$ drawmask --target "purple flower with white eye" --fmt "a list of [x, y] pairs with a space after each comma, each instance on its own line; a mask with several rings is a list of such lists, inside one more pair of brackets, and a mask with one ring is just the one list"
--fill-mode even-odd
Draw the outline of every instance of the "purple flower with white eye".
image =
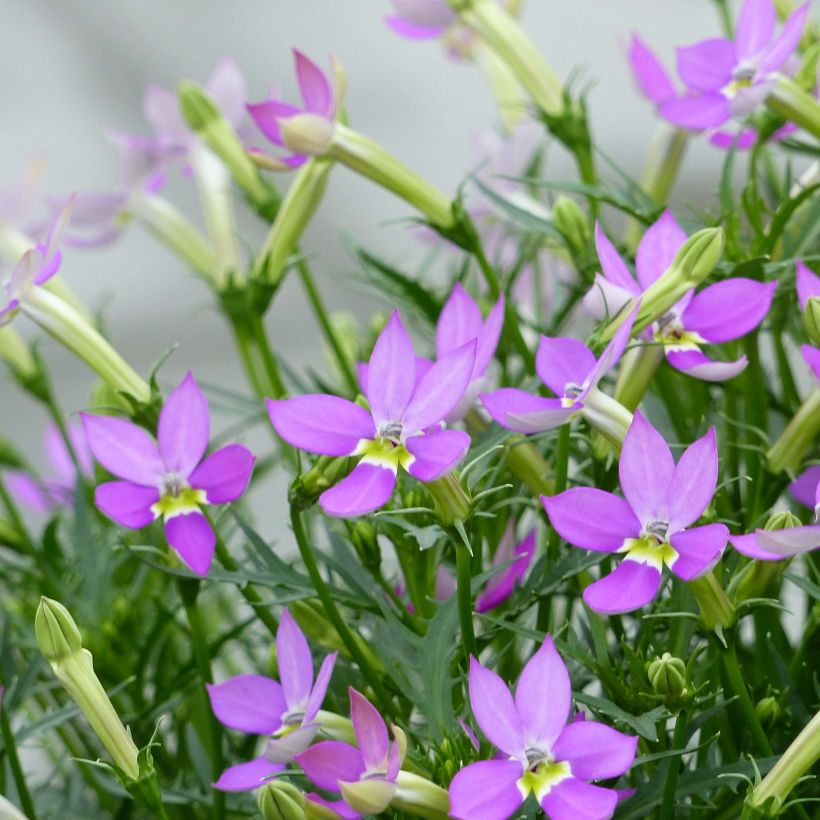
[[341, 794], [342, 800], [328, 801], [316, 794], [307, 795], [309, 799], [331, 809], [344, 818], [357, 818], [364, 814], [378, 814], [386, 809], [397, 790], [396, 780], [406, 753], [406, 739], [402, 731], [393, 725], [394, 741], [390, 741], [386, 724], [374, 706], [354, 688], [349, 689], [351, 717], [358, 748], [339, 741], [322, 741], [298, 755], [296, 759], [310, 781], [323, 790]]
[[550, 820], [605, 820], [613, 815], [620, 796], [616, 790], [593, 785], [592, 781], [614, 778], [626, 772], [634, 761], [638, 738], [623, 734], [603, 724], [587, 720], [569, 721], [572, 698], [570, 675], [548, 634], [542, 645], [522, 670], [513, 696], [503, 680], [473, 657], [470, 664], [469, 695], [473, 714], [483, 732], [500, 753], [495, 759], [476, 762], [458, 772], [450, 785], [451, 816], [463, 820], [501, 820], [513, 816], [532, 792]]
[[789, 485], [789, 491], [798, 502], [814, 511], [813, 522], [807, 526], [769, 530], [759, 529], [752, 533], [739, 535], [730, 535], [729, 539], [733, 547], [748, 557], [766, 561], [777, 561], [820, 548], [820, 464], [809, 468]]
[[[44, 446], [47, 459], [51, 468], [51, 475], [41, 481], [26, 472], [10, 469], [6, 473], [6, 482], [8, 489], [16, 499], [37, 512], [49, 514], [61, 507], [71, 507], [78, 480], [78, 473], [62, 435], [55, 424], [49, 423], [45, 429]], [[83, 477], [89, 479], [93, 476], [93, 460], [81, 425], [75, 423], [67, 425], [68, 434]]]
[[636, 306], [622, 323], [609, 344], [597, 359], [584, 343], [571, 337], [541, 337], [536, 357], [536, 371], [543, 382], [555, 393], [558, 398], [541, 397], [516, 388], [501, 388], [479, 396], [490, 416], [504, 427], [521, 433], [537, 433], [560, 426], [580, 413], [591, 420], [599, 415], [597, 407], [600, 394], [598, 383], [615, 365], [620, 358], [628, 342], [638, 307]]
[[249, 483], [255, 458], [244, 446], [236, 444], [225, 446], [204, 458], [210, 435], [210, 416], [207, 401], [192, 374], [188, 373], [177, 388], [166, 399], [159, 417], [157, 440], [133, 423], [113, 417], [82, 414], [88, 444], [96, 460], [108, 471], [122, 480], [105, 483], [95, 489], [95, 503], [101, 511], [121, 526], [131, 529], [139, 529], [162, 517], [166, 540], [187, 566], [197, 575], [206, 576], [212, 562], [216, 535], [199, 507], [233, 502], [243, 494]]
[[73, 196], [65, 204], [52, 223], [44, 240], [23, 254], [5, 285], [7, 300], [5, 306], [0, 309], [0, 326], [8, 323], [20, 310], [25, 301], [27, 293], [33, 288], [44, 284], [58, 272], [62, 258], [59, 248], [62, 235], [72, 216]]
[[[303, 102], [303, 109], [278, 99], [272, 99], [256, 104], [247, 104], [247, 109], [257, 126], [268, 139], [278, 146], [291, 150], [282, 131], [282, 126], [285, 121], [296, 116], [310, 118], [316, 130], [327, 138], [328, 144], [333, 132], [336, 107], [336, 102], [333, 89], [327, 77], [318, 66], [298, 50], [294, 50], [295, 70]], [[297, 167], [305, 163], [308, 158], [307, 154], [295, 152], [288, 156], [276, 158], [289, 167]]]
[[718, 460], [714, 428], [687, 448], [676, 465], [666, 441], [637, 410], [626, 437], [619, 462], [620, 485], [625, 499], [593, 487], [576, 487], [554, 496], [541, 498], [551, 524], [563, 539], [579, 548], [625, 556], [614, 571], [586, 588], [583, 597], [592, 610], [605, 614], [628, 612], [642, 607], [654, 598], [660, 586], [662, 569], [665, 564], [680, 580], [689, 581], [708, 572], [720, 557], [728, 539], [728, 528], [717, 523], [691, 528], [709, 505], [715, 493], [718, 471]]
[[232, 729], [253, 734], [270, 736], [263, 755], [245, 763], [227, 768], [213, 785], [217, 789], [233, 792], [245, 791], [260, 787], [265, 779], [282, 770], [301, 752], [308, 748], [321, 728], [317, 717], [326, 693], [338, 652], [325, 656], [314, 682], [313, 660], [307, 640], [286, 608], [283, 613], [276, 637], [276, 654], [281, 682], [262, 676], [250, 674], [236, 676], [221, 683], [206, 685], [212, 709], [220, 723]]
[[[641, 91], [656, 105], [661, 116], [678, 127], [693, 130], [715, 129], [734, 117], [744, 117], [753, 111], [765, 100], [778, 76], [791, 71], [793, 63], [791, 59], [799, 43], [808, 17], [809, 2], [794, 10], [786, 20], [779, 34], [775, 36], [776, 13], [772, 0], [745, 0], [738, 19], [734, 40], [723, 38], [710, 38], [677, 50], [677, 73], [684, 86], [683, 95], [679, 93], [658, 59], [637, 37], [633, 37], [629, 59]], [[720, 135], [715, 144], [724, 144], [726, 135]], [[744, 133], [740, 138], [747, 142], [749, 137]]]
[[474, 339], [442, 357], [418, 379], [412, 342], [396, 310], [376, 341], [367, 369], [366, 388], [369, 410], [340, 397], [323, 394], [310, 394], [282, 400], [266, 400], [273, 428], [283, 439], [296, 448], [321, 455], [359, 457], [358, 464], [348, 476], [320, 496], [319, 502], [328, 516], [353, 517], [373, 511], [386, 504], [395, 489], [399, 465], [421, 482], [430, 482], [448, 473], [464, 457], [471, 440], [465, 432], [440, 428], [440, 424], [461, 401], [472, 377], [476, 346]]
[[[761, 323], [769, 311], [776, 283], [765, 284], [744, 277], [735, 277], [711, 285], [696, 293], [690, 291], [646, 330], [644, 338], [663, 345], [666, 358], [671, 366], [693, 377], [708, 381], [723, 381], [738, 375], [749, 363], [744, 355], [733, 362], [712, 361], [700, 350], [702, 344], [718, 344], [736, 339], [750, 332]], [[615, 314], [632, 299], [639, 298], [664, 273], [687, 238], [671, 212], [667, 210], [646, 232], [639, 243], [636, 255], [636, 280], [600, 226], [596, 225], [595, 240], [602, 271], [596, 275], [594, 285], [584, 298], [584, 304], [589, 313], [598, 319]]]

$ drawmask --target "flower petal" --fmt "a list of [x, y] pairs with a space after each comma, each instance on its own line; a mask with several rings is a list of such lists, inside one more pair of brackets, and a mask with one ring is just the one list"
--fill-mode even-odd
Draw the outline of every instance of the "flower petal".
[[398, 34], [408, 39], [421, 40], [426, 40], [435, 39], [441, 36], [444, 31], [444, 27], [429, 27], [416, 25], [396, 15], [384, 16], [385, 23]]
[[367, 396], [377, 428], [386, 422], [395, 422], [400, 421], [415, 389], [415, 359], [411, 340], [396, 309], [378, 337], [368, 365]]
[[468, 765], [457, 773], [449, 786], [450, 808], [450, 816], [462, 820], [506, 820], [514, 815], [524, 801], [516, 782], [523, 776], [522, 764], [515, 760], [486, 760]]
[[735, 45], [738, 62], [757, 55], [771, 41], [776, 21], [776, 15], [772, 0], [744, 0], [738, 16], [735, 35]]
[[711, 382], [722, 382], [733, 378], [743, 371], [749, 363], [745, 355], [732, 362], [714, 361], [698, 350], [683, 351], [667, 350], [665, 354], [669, 364], [677, 370], [691, 377]]
[[656, 56], [637, 35], [633, 33], [628, 54], [628, 59], [640, 90], [649, 100], [657, 105], [676, 96], [676, 91], [669, 76]]
[[39, 513], [47, 513], [54, 507], [54, 501], [46, 487], [33, 477], [19, 470], [4, 470], [3, 475], [8, 492], [12, 495], [15, 501]]
[[[730, 535], [729, 538], [731, 544], [737, 551], [750, 558], [767, 561], [782, 561], [801, 550], [797, 549], [793, 552], [785, 552], [781, 553], [772, 551], [763, 547], [759, 536], [766, 531], [759, 530], [753, 533], [740, 535]], [[790, 530], [781, 530], [780, 533], [790, 532]], [[770, 540], [766, 546], [771, 546]], [[820, 526], [814, 529], [820, 530]], [[820, 543], [820, 536], [817, 541]]]
[[587, 720], [568, 724], [563, 730], [552, 748], [552, 754], [555, 760], [568, 762], [575, 777], [585, 781], [608, 779], [619, 776], [627, 771], [634, 761], [638, 740], [637, 736], [629, 736], [603, 724]]
[[282, 614], [276, 637], [276, 654], [280, 681], [288, 710], [304, 710], [308, 701], [313, 683], [313, 659], [307, 640], [286, 607]]
[[714, 427], [710, 429], [704, 436], [694, 442], [686, 449], [677, 463], [667, 499], [669, 530], [670, 534], [689, 526], [699, 518], [712, 500], [716, 488], [718, 472], [718, 457]]
[[524, 749], [524, 735], [519, 715], [512, 696], [507, 686], [495, 672], [482, 666], [475, 658], [471, 656], [469, 675], [469, 694], [472, 710], [477, 722], [487, 738], [499, 749], [511, 756], [521, 755]]
[[606, 820], [613, 816], [618, 800], [618, 794], [613, 790], [585, 783], [573, 776], [554, 785], [539, 803], [551, 820]]
[[621, 489], [635, 515], [644, 527], [652, 520], [666, 520], [667, 499], [675, 471], [675, 465], [670, 449], [662, 436], [645, 418], [639, 410], [635, 410], [632, 423], [626, 434], [619, 463], [619, 473]]
[[796, 270], [795, 277], [798, 299], [801, 309], [805, 311], [808, 300], [813, 296], [820, 297], [820, 277], [805, 265], [802, 261], [798, 259], [795, 266]]
[[593, 285], [583, 298], [583, 304], [586, 311], [594, 318], [598, 320], [609, 319], [617, 316], [633, 297], [632, 293], [619, 286], [612, 283], [600, 274], [596, 274]]
[[230, 57], [222, 57], [206, 82], [206, 88], [222, 114], [235, 127], [240, 124], [245, 114], [245, 104], [247, 97], [247, 85], [245, 79], [236, 63]]
[[496, 351], [504, 323], [505, 298], [501, 295], [484, 322], [478, 337], [473, 374], [474, 379], [480, 377], [486, 370]]
[[383, 771], [386, 765], [390, 743], [386, 725], [378, 711], [368, 700], [355, 689], [349, 688], [351, 718], [359, 749], [366, 771]]
[[583, 342], [571, 337], [548, 337], [541, 335], [536, 356], [536, 371], [543, 382], [559, 397], [564, 396], [568, 384], [580, 386], [595, 365], [595, 357]]
[[322, 493], [318, 501], [327, 515], [338, 517], [353, 517], [371, 512], [384, 505], [390, 498], [396, 483], [396, 475], [393, 471], [373, 464], [359, 463], [349, 475], [336, 485]]
[[780, 32], [760, 59], [757, 70], [758, 76], [762, 77], [779, 70], [795, 51], [800, 41], [807, 22], [811, 3], [807, 2], [790, 13]]
[[678, 558], [670, 567], [673, 573], [685, 581], [689, 581], [709, 571], [720, 559], [729, 537], [729, 531], [725, 525], [715, 523], [678, 532], [672, 535], [670, 541], [671, 545], [678, 554]]
[[325, 657], [321, 665], [314, 684], [309, 696], [308, 702], [305, 711], [304, 722], [307, 723], [313, 720], [320, 709], [324, 700], [337, 657], [339, 652], [333, 652]]
[[588, 606], [594, 611], [601, 614], [617, 614], [630, 612], [643, 606], [651, 601], [657, 593], [662, 575], [659, 570], [647, 564], [625, 559], [608, 575], [593, 583], [584, 590], [583, 597]]
[[470, 437], [466, 432], [448, 429], [411, 437], [406, 441], [407, 449], [415, 459], [407, 471], [420, 481], [427, 482], [435, 480], [448, 472], [463, 458], [470, 446]]
[[148, 486], [158, 486], [165, 469], [155, 441], [146, 431], [130, 422], [109, 416], [100, 416], [82, 413], [81, 417], [89, 447], [96, 460], [114, 475], [131, 482]]
[[[513, 562], [504, 570], [491, 578], [476, 599], [475, 610], [478, 613], [486, 612], [498, 606], [510, 597], [516, 585], [526, 572], [534, 555], [536, 542], [536, 533], [534, 528], [515, 549], [512, 555], [503, 552], [501, 546], [497, 549], [492, 563], [496, 565], [517, 556]], [[509, 537], [512, 542], [512, 530]]]
[[687, 238], [686, 234], [680, 226], [671, 211], [667, 209], [656, 222], [647, 229], [638, 246], [636, 256], [636, 269], [638, 280], [643, 290], [647, 289], [652, 284], [669, 268], [676, 254]]
[[334, 107], [333, 93], [329, 82], [325, 75], [318, 66], [298, 50], [294, 50], [295, 68], [302, 98], [307, 111], [329, 118], [333, 115]]
[[565, 408], [560, 399], [550, 399], [537, 396], [515, 388], [501, 388], [492, 392], [479, 394], [479, 398], [490, 416], [503, 427], [521, 432], [539, 432], [562, 424], [574, 413], [580, 409], [580, 405], [570, 408]]
[[460, 283], [456, 283], [451, 293], [440, 312], [435, 332], [436, 355], [439, 359], [470, 341], [478, 338], [481, 332], [483, 322], [481, 312], [476, 302], [463, 287]]
[[820, 548], [820, 526], [813, 525], [779, 530], [758, 530], [756, 533], [759, 546], [766, 551], [784, 557]]
[[250, 481], [256, 457], [245, 446], [234, 444], [224, 447], [207, 456], [191, 474], [188, 480], [192, 487], [206, 491], [207, 504], [222, 504], [234, 501], [244, 493]]
[[147, 487], [124, 481], [116, 481], [102, 484], [95, 488], [95, 504], [104, 514], [122, 526], [131, 529], [139, 529], [151, 523], [156, 517], [150, 507], [159, 500], [159, 491], [152, 487]]
[[475, 358], [476, 340], [473, 339], [450, 353], [446, 354], [433, 364], [416, 385], [412, 396], [401, 417], [406, 435], [425, 429], [443, 420], [456, 407], [463, 396], [471, 380]]
[[261, 787], [267, 779], [287, 767], [283, 764], [279, 764], [268, 761], [264, 756], [250, 761], [232, 766], [225, 770], [213, 785], [215, 789], [227, 792], [240, 792], [249, 791]]
[[200, 461], [207, 448], [210, 434], [210, 415], [207, 401], [190, 371], [178, 386], [167, 398], [160, 414], [158, 426], [158, 441], [160, 454], [168, 470], [187, 478]]
[[541, 496], [541, 500], [549, 518], [550, 523], [563, 539], [578, 547], [601, 552], [614, 552], [622, 547], [625, 539], [640, 536], [641, 524], [626, 501], [610, 493], [594, 488], [579, 487], [572, 488], [552, 497]]
[[761, 283], [747, 278], [737, 277], [714, 284], [697, 293], [683, 313], [681, 319], [685, 329], [696, 332], [710, 343], [716, 344], [732, 340], [747, 334], [761, 323], [768, 313], [777, 283]]
[[714, 93], [709, 93], [696, 96], [676, 98], [667, 100], [660, 105], [659, 111], [661, 115], [670, 122], [680, 127], [695, 130], [699, 130], [718, 126], [730, 119], [731, 115], [728, 100], [720, 94]]
[[330, 456], [344, 456], [352, 454], [356, 449], [361, 439], [372, 439], [376, 433], [371, 415], [363, 408], [343, 398], [324, 394], [307, 394], [289, 399], [266, 401], [270, 420], [275, 430], [286, 442], [299, 449]]
[[333, 792], [339, 792], [338, 781], [355, 781], [365, 772], [365, 765], [359, 750], [346, 743], [335, 741], [324, 741], [314, 745], [295, 758], [307, 776], [317, 787]]
[[551, 747], [566, 725], [569, 716], [572, 698], [570, 678], [565, 664], [554, 646], [551, 636], [547, 635], [541, 646], [523, 668], [515, 692], [515, 705], [523, 727], [525, 747], [537, 744], [547, 748]]
[[391, 0], [392, 5], [398, 14], [416, 25], [432, 27], [442, 27], [450, 25], [456, 18], [455, 12], [451, 9], [447, 3], [440, 0]]
[[610, 282], [628, 291], [634, 295], [639, 295], [641, 291], [634, 277], [627, 267], [620, 255], [601, 227], [600, 223], [596, 221], [595, 228], [595, 244], [603, 275]]
[[274, 763], [285, 764], [291, 763], [297, 756], [309, 748], [321, 728], [320, 723], [312, 722], [297, 727], [278, 737], [273, 738], [266, 743], [265, 758]]
[[[612, 339], [596, 361], [595, 365], [585, 379], [582, 385], [584, 389], [579, 396], [579, 400], [583, 399], [588, 393], [598, 385], [599, 381], [613, 369], [622, 355], [629, 341], [632, 332], [632, 328], [640, 306], [638, 301], [617, 329]], [[626, 308], [620, 312], [625, 312]]]
[[808, 366], [811, 368], [816, 378], [820, 381], [820, 348], [815, 347], [805, 344], [801, 346], [801, 353]]
[[693, 91], [708, 92], [718, 91], [732, 81], [732, 73], [736, 63], [734, 43], [724, 38], [714, 38], [701, 41], [691, 46], [677, 48], [677, 70], [682, 81]]
[[792, 496], [800, 503], [810, 509], [814, 509], [820, 502], [820, 471], [820, 465], [814, 465], [805, 470], [799, 477], [790, 483], [788, 489]]
[[264, 102], [255, 104], [248, 104], [246, 108], [259, 129], [269, 140], [279, 146], [283, 145], [280, 129], [280, 120], [288, 118], [302, 113], [301, 109], [289, 104], [275, 100], [269, 100]]
[[210, 523], [199, 511], [175, 516], [166, 520], [164, 525], [166, 539], [171, 547], [176, 551], [183, 562], [195, 573], [201, 576], [207, 575], [213, 559], [216, 537]]
[[219, 722], [232, 729], [253, 734], [265, 735], [272, 734], [280, 729], [282, 725], [281, 717], [287, 708], [281, 685], [271, 678], [252, 674], [246, 674], [233, 677], [219, 684], [206, 684], [207, 690], [213, 712]]

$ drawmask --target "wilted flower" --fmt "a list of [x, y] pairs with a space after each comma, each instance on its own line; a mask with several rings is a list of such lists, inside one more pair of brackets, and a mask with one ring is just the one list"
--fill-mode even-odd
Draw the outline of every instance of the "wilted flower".
[[474, 339], [440, 358], [418, 379], [412, 342], [396, 310], [379, 336], [368, 364], [366, 390], [370, 411], [341, 397], [323, 394], [310, 394], [283, 400], [267, 400], [271, 421], [278, 434], [294, 447], [321, 455], [359, 457], [358, 463], [350, 475], [321, 495], [319, 501], [327, 514], [340, 517], [354, 517], [377, 509], [387, 502], [395, 489], [399, 465], [420, 481], [430, 482], [448, 473], [465, 454], [471, 438], [462, 431], [441, 429], [440, 422], [451, 413], [463, 398], [473, 374], [476, 344]]
[[494, 672], [471, 657], [469, 677], [469, 695], [473, 713], [484, 734], [501, 753], [495, 759], [480, 761], [467, 766], [456, 775], [450, 786], [451, 816], [465, 820], [503, 820], [514, 815], [530, 793], [534, 794], [544, 812], [553, 820], [603, 820], [612, 816], [619, 798], [618, 791], [593, 785], [590, 781], [610, 779], [625, 773], [633, 763], [638, 739], [596, 722], [585, 720], [568, 722], [572, 701], [571, 682], [565, 665], [549, 636], [523, 669], [513, 697], [504, 681]]
[[207, 402], [192, 374], [188, 373], [180, 384], [167, 398], [160, 414], [157, 442], [143, 429], [127, 421], [111, 417], [82, 414], [88, 444], [96, 460], [111, 473], [123, 480], [110, 482], [98, 486], [95, 493], [95, 503], [108, 516], [122, 526], [131, 529], [140, 529], [158, 518], [163, 518], [166, 539], [187, 566], [198, 575], [206, 575], [213, 559], [216, 535], [199, 508], [204, 505], [229, 503], [240, 497], [248, 486], [255, 458], [244, 446], [236, 444], [225, 446], [204, 458], [210, 435], [210, 415]]
[[264, 780], [282, 769], [310, 745], [322, 726], [316, 718], [324, 699], [337, 656], [336, 652], [326, 656], [314, 681], [313, 662], [308, 642], [288, 610], [284, 610], [276, 636], [276, 653], [281, 683], [267, 677], [250, 674], [236, 676], [222, 683], [207, 687], [212, 708], [218, 720], [228, 728], [259, 735], [272, 735], [262, 756], [227, 769], [214, 784], [215, 788], [227, 791], [244, 791], [258, 788]]
[[715, 493], [718, 471], [718, 459], [714, 429], [688, 447], [676, 464], [664, 439], [637, 410], [626, 437], [619, 463], [620, 485], [626, 499], [592, 487], [575, 487], [553, 497], [541, 497], [550, 522], [562, 538], [577, 547], [610, 554], [623, 553], [624, 557], [614, 571], [586, 588], [582, 597], [593, 610], [607, 614], [628, 612], [647, 604], [657, 594], [664, 564], [681, 580], [689, 581], [708, 572], [720, 556], [728, 538], [728, 528], [718, 523], [691, 528], [710, 503]]
[[[766, 284], [737, 276], [709, 286], [696, 294], [691, 290], [647, 329], [643, 336], [647, 341], [662, 344], [669, 365], [691, 376], [708, 381], [722, 381], [734, 377], [744, 369], [748, 363], [745, 355], [733, 362], [720, 362], [709, 359], [699, 348], [704, 344], [718, 344], [738, 338], [750, 332], [761, 323], [769, 311], [776, 283]], [[594, 285], [584, 298], [584, 306], [597, 320], [616, 313], [632, 300], [642, 297], [647, 289], [668, 269], [687, 238], [671, 212], [667, 210], [645, 233], [638, 246], [636, 257], [636, 280], [600, 226], [596, 225], [595, 239], [602, 272], [596, 275]]]

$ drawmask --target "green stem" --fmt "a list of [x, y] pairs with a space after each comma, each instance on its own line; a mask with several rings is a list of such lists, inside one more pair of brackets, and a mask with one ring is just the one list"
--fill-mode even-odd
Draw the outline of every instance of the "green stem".
[[23, 811], [27, 816], [28, 820], [37, 820], [34, 804], [28, 788], [19, 758], [14, 737], [6, 709], [0, 705], [0, 729], [15, 784]]
[[354, 396], [360, 392], [360, 388], [358, 378], [349, 357], [346, 353], [330, 320], [328, 310], [320, 293], [316, 286], [312, 273], [306, 262], [302, 259], [298, 264], [298, 271], [309, 301], [327, 342], [331, 347], [348, 390]]
[[[660, 809], [659, 820], [674, 820], [675, 814], [675, 796], [682, 757], [675, 756], [669, 759], [663, 790], [662, 801]], [[685, 739], [687, 722], [686, 713], [682, 711], [677, 716], [670, 750], [683, 750], [685, 746]]]
[[465, 658], [478, 655], [475, 635], [473, 625], [473, 605], [471, 585], [472, 581], [472, 566], [471, 557], [465, 545], [460, 543], [457, 536], [455, 542], [457, 578], [457, 601], [460, 621], [462, 641], [465, 652]]
[[292, 527], [301, 556], [317, 594], [328, 617], [377, 698], [385, 715], [392, 715], [394, 711], [392, 701], [372, 665], [365, 655], [342, 617], [322, 576], [306, 534], [300, 512], [291, 505], [290, 514]]
[[733, 34], [733, 26], [727, 0], [715, 0], [718, 11], [718, 13], [725, 37], [732, 38]]
[[[198, 579], [178, 578], [177, 584], [188, 622], [196, 666], [203, 688], [197, 692], [205, 713], [209, 716], [210, 754], [213, 772], [215, 778], [221, 774], [223, 768], [222, 741], [222, 727], [213, 714], [205, 696], [204, 685], [212, 683], [214, 679], [211, 667], [211, 657], [210, 648], [197, 599], [200, 591], [201, 583]], [[222, 818], [225, 814], [225, 794], [218, 790], [213, 790], [213, 817]]]
[[282, 398], [287, 391], [274, 354], [270, 346], [262, 318], [259, 314], [254, 312], [249, 318], [249, 323], [267, 382], [272, 388], [273, 398]]
[[739, 666], [734, 643], [730, 643], [729, 648], [720, 654], [720, 661], [727, 681], [731, 690], [731, 694], [737, 696], [737, 703], [745, 724], [748, 728], [754, 742], [761, 753], [767, 756], [771, 756], [773, 752], [767, 736], [760, 723], [750, 696], [741, 670]]
[[36, 556], [36, 551], [33, 540], [30, 535], [21, 515], [7, 489], [1, 475], [0, 476], [0, 499], [14, 528], [17, 530], [23, 543], [25, 553], [30, 556]]

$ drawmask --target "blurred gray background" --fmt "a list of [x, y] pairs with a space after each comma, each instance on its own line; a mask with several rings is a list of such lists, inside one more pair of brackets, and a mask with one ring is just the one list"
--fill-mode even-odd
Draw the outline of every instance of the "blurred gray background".
[[[453, 193], [469, 168], [468, 151], [472, 134], [497, 122], [494, 103], [477, 67], [448, 60], [437, 42], [416, 43], [400, 39], [383, 24], [387, 0], [170, 0], [3, 0], [0, 33], [0, 188], [11, 184], [35, 155], [45, 160], [47, 189], [55, 194], [116, 188], [119, 182], [118, 154], [104, 136], [104, 128], [149, 133], [142, 115], [142, 92], [149, 81], [172, 87], [184, 76], [204, 81], [221, 55], [231, 55], [247, 75], [252, 100], [262, 99], [272, 85], [295, 97], [290, 47], [297, 46], [325, 66], [331, 53], [347, 68], [347, 106], [353, 126], [375, 138], [444, 191]], [[100, 250], [66, 252], [63, 274], [92, 308], [102, 308], [113, 343], [143, 375], [155, 359], [176, 342], [180, 347], [162, 373], [168, 383], [190, 368], [203, 380], [245, 391], [244, 381], [223, 323], [213, 310], [208, 290], [177, 260], [137, 227], [114, 246]], [[579, 67], [592, 86], [589, 99], [593, 128], [604, 151], [628, 171], [636, 174], [656, 124], [649, 106], [635, 91], [624, 54], [630, 31], [637, 30], [672, 66], [674, 46], [719, 33], [716, 8], [707, 0], [529, 0], [522, 23], [562, 79]], [[405, 226], [390, 222], [410, 214], [405, 205], [341, 168], [334, 172], [325, 202], [304, 243], [331, 307], [364, 312], [367, 306], [338, 279], [354, 266], [341, 238], [346, 233], [391, 259], [402, 259], [415, 245]], [[321, 344], [298, 285], [291, 281], [277, 299], [266, 320], [276, 349], [292, 364], [322, 363]], [[0, 432], [20, 445], [35, 463], [41, 463], [42, 410], [4, 381], [0, 389]], [[92, 380], [86, 369], [47, 340], [42, 347], [53, 366], [59, 395], [67, 411], [83, 409]], [[676, 198], [679, 203], [702, 202], [714, 184], [720, 152], [697, 144], [687, 157]], [[553, 179], [575, 177], [571, 160], [558, 148], [548, 154], [547, 173]], [[193, 186], [181, 181], [170, 188], [179, 205], [199, 221]], [[249, 242], [258, 242], [262, 232], [251, 218], [239, 226]], [[24, 318], [17, 326], [31, 334]]]

